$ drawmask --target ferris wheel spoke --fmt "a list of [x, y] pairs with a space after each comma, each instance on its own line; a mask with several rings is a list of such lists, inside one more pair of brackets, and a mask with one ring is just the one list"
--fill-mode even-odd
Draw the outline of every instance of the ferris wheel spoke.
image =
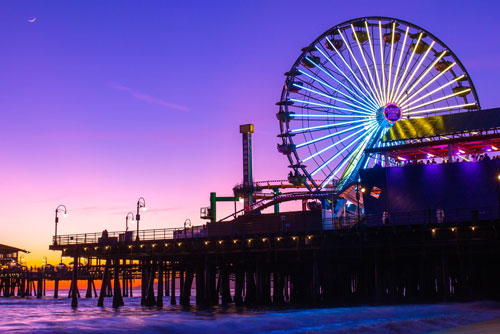
[[391, 41], [391, 45], [389, 63], [389, 67], [388, 80], [386, 96], [386, 103], [391, 102], [390, 100], [389, 102], [390, 96], [391, 81], [392, 75], [393, 60], [394, 52], [394, 38], [395, 34], [396, 24], [394, 21], [392, 26]]
[[419, 101], [420, 101], [443, 89], [449, 86], [458, 81], [466, 75], [461, 75], [461, 76], [454, 79], [442, 85], [430, 92], [422, 96], [417, 99], [411, 100], [411, 98], [408, 99], [400, 104], [402, 107], [404, 104], [405, 108], [407, 108]]
[[[294, 105], [296, 106], [291, 106], [294, 108], [290, 113], [294, 117], [309, 116], [313, 117], [314, 115], [315, 114], [301, 113], [297, 113], [293, 111], [294, 110], [299, 109], [299, 111], [306, 110], [311, 110], [309, 111], [324, 113], [317, 116], [319, 117], [324, 117], [333, 119], [334, 118], [358, 118], [365, 119], [372, 118], [374, 117], [370, 117], [361, 115], [350, 115], [334, 113], [330, 110], [326, 110], [318, 107], [304, 106], [306, 105], [300, 106]], [[290, 101], [295, 102], [292, 100], [299, 101], [296, 99], [290, 99]]]
[[369, 29], [367, 21], [365, 21], [365, 25], [367, 33], [369, 43], [370, 51], [371, 51], [373, 67], [376, 77], [379, 91], [383, 91], [382, 90], [381, 82], [378, 70], [378, 68], [375, 55], [374, 48], [372, 41], [371, 35]]
[[[377, 97], [368, 81], [357, 60], [348, 42], [339, 29], [338, 32], [344, 42], [347, 49], [348, 50], [352, 60], [354, 60], [355, 63], [363, 79], [363, 83], [359, 80], [357, 76], [356, 77], [364, 90], [375, 99], [378, 104], [378, 105], [382, 105], [380, 100]], [[366, 85], [368, 87], [371, 92], [371, 93], [366, 89]]]
[[[312, 62], [315, 66], [329, 77], [346, 89], [349, 93], [353, 94], [353, 99], [359, 103], [364, 105], [368, 108], [371, 108], [369, 100], [366, 100], [357, 94], [334, 76], [327, 68], [322, 66], [319, 64], [314, 63], [314, 61], [309, 58], [308, 61]], [[353, 84], [350, 80], [340, 68], [320, 49], [316, 45], [316, 48], [339, 72]], [[300, 70], [300, 72], [305, 74], [306, 73]]]
[[[327, 87], [332, 90], [341, 95], [342, 95], [352, 101], [352, 102], [357, 103], [371, 110], [375, 110], [374, 108], [362, 100], [360, 100], [337, 89], [322, 80], [311, 75], [299, 69], [299, 72], [317, 82], [321, 85]], [[347, 89], [351, 90], [345, 86], [345, 85], [336, 79], [336, 78], [332, 77], [332, 78]], [[312, 87], [316, 88], [318, 88], [310, 83], [307, 83]], [[317, 67], [320, 68], [320, 66]]]
[[[401, 62], [406, 49], [405, 48], [408, 35], [410, 27], [408, 26], [407, 26], [404, 39], [403, 44], [400, 50], [400, 53], [395, 75], [389, 98], [390, 101], [392, 101], [394, 93], [394, 90], [396, 86], [396, 82], [399, 76], [401, 66]], [[408, 52], [405, 53], [408, 54]]]
[[368, 134], [365, 135], [363, 140], [359, 146], [348, 154], [343, 160], [343, 162], [334, 169], [330, 174], [321, 184], [320, 188], [323, 189], [336, 175], [345, 165], [348, 161], [349, 162], [354, 155], [360, 152], [362, 153], [368, 142], [371, 137], [376, 130], [378, 130], [378, 127], [376, 127]]
[[452, 98], [461, 94], [469, 92], [471, 89], [472, 88], [468, 88], [461, 91], [438, 98], [424, 103], [414, 107], [407, 109], [407, 114], [411, 114], [411, 111], [439, 102], [445, 100]]
[[417, 42], [412, 52], [409, 60], [406, 64], [405, 68], [402, 75], [399, 79], [399, 82], [395, 92], [394, 93], [393, 97], [397, 97], [399, 95], [398, 93], [404, 81], [408, 70], [411, 65], [413, 59], [416, 51], [418, 47], [420, 42], [423, 35], [422, 31], [419, 35]]
[[383, 97], [382, 105], [385, 105], [387, 102], [386, 93], [385, 95], [386, 89], [385, 69], [384, 60], [384, 50], [382, 34], [382, 29], [381, 22], [379, 19], [379, 36], [380, 50], [380, 54], [382, 69], [382, 82], [383, 90], [382, 90], [384, 98]]
[[322, 130], [340, 127], [342, 127], [353, 124], [358, 123], [366, 123], [366, 121], [364, 120], [356, 120], [358, 121], [353, 121], [337, 123], [329, 124], [322, 125], [309, 127], [294, 129], [290, 130], [290, 132], [295, 134], [305, 132], [309, 132]]
[[[318, 103], [309, 101], [301, 100], [293, 98], [291, 98], [290, 101], [319, 106], [332, 109], [336, 111], [340, 110], [353, 112], [356, 113], [361, 113], [358, 111], [350, 109], [342, 108], [329, 104]], [[352, 115], [341, 114], [336, 116], [351, 117], [355, 117], [372, 118], [375, 116], [368, 116], [369, 114], [366, 116], [360, 116]]]
[[[367, 130], [363, 129], [366, 133], [366, 134], [357, 137], [352, 140], [349, 144], [345, 146], [334, 155], [322, 164], [315, 169], [311, 174], [312, 177], [316, 174], [326, 166], [336, 159], [353, 145], [360, 140], [367, 136], [372, 130], [376, 125], [373, 125], [372, 127]], [[323, 152], [328, 150], [332, 148], [341, 142], [337, 142], [322, 150]], [[315, 155], [307, 158], [304, 162], [318, 155], [318, 154]], [[352, 135], [348, 138], [350, 139], [353, 135]], [[347, 137], [343, 139], [348, 139]]]
[[297, 148], [299, 148], [316, 143], [333, 137], [339, 135], [353, 130], [357, 128], [363, 127], [367, 126], [365, 124], [361, 124], [361, 125], [354, 126], [350, 128], [337, 132], [327, 135], [299, 144], [296, 145]]
[[[324, 101], [326, 100], [321, 98], [325, 96], [323, 96], [318, 94], [313, 95], [309, 94], [305, 94], [301, 89], [294, 94], [302, 96], [305, 99], [309, 99], [310, 104], [314, 104], [319, 106], [323, 106], [326, 104], [331, 106], [336, 110], [334, 111], [338, 112], [343, 115], [348, 115], [344, 112], [348, 111], [352, 111], [352, 109], [347, 109], [330, 103], [330, 101]], [[289, 100], [293, 102], [293, 101], [298, 99], [290, 98]], [[371, 114], [367, 113], [365, 114], [368, 116]], [[304, 91], [309, 91], [306, 89], [304, 89]], [[303, 101], [305, 100], [301, 100], [299, 101]], [[331, 99], [330, 97], [327, 98]]]
[[[306, 162], [311, 159], [312, 159], [321, 154], [335, 147], [339, 144], [351, 138], [360, 133], [362, 133], [367, 131], [371, 128], [368, 128], [368, 130], [364, 129], [359, 130], [350, 135], [345, 137], [338, 141], [326, 147], [321, 150], [302, 160], [302, 162]], [[325, 166], [323, 166], [319, 169], [315, 170], [312, 175], [317, 174], [315, 173]], [[361, 138], [362, 137], [355, 137], [354, 142]], [[329, 161], [333, 161], [332, 157]], [[324, 164], [326, 167], [327, 162], [326, 164]]]
[[292, 111], [293, 118], [296, 118], [309, 119], [309, 121], [316, 120], [316, 119], [320, 121], [326, 121], [324, 120], [325, 118], [327, 122], [329, 120], [333, 120], [336, 118], [350, 118], [353, 116], [345, 115], [340, 115], [330, 114], [301, 114], [293, 113]]
[[[377, 90], [375, 81], [374, 80], [364, 53], [365, 53], [364, 49], [359, 41], [359, 39], [355, 31], [353, 24], [351, 24], [351, 28], [358, 46], [359, 52], [361, 53], [363, 60], [365, 64], [366, 70], [370, 78], [372, 85], [372, 86], [379, 101], [382, 101], [382, 97], [381, 93], [382, 92]], [[369, 35], [368, 34], [368, 39], [370, 39]]]
[[[429, 53], [432, 49], [436, 41], [432, 41], [431, 45], [430, 45], [425, 53], [425, 55], [421, 58], [416, 67], [412, 72], [412, 73], [408, 80], [406, 80], [406, 83], [403, 88], [396, 97], [395, 100], [397, 101], [402, 97], [403, 93], [407, 93], [407, 87], [409, 86], [413, 79], [415, 75], [418, 71], [423, 62], [427, 57]], [[429, 70], [433, 68], [431, 67], [433, 66], [429, 67]]]
[[[471, 103], [469, 103], [451, 106], [442, 107], [438, 108], [429, 109], [420, 111], [407, 112], [405, 115], [423, 114], [428, 113], [439, 111], [445, 111], [454, 109], [465, 108], [473, 106], [475, 106], [478, 104], [475, 102]], [[416, 118], [418, 117], [413, 117]]]
[[[330, 57], [326, 56], [321, 49], [316, 46], [316, 49], [325, 56], [325, 57], [342, 75], [351, 85], [353, 87], [361, 93], [364, 97], [364, 101], [368, 102], [373, 105], [375, 109], [379, 107], [375, 99], [370, 95], [366, 95], [360, 88], [360, 87], [351, 80]], [[344, 64], [349, 70], [355, 79], [362, 85], [360, 79], [356, 75], [345, 59], [339, 51], [335, 47], [328, 37], [325, 38], [338, 55]], [[353, 93], [361, 99], [363, 98], [356, 94], [350, 89], [346, 86], [342, 84], [347, 90]]]
[[[325, 107], [330, 109], [334, 108], [338, 108], [334, 105], [329, 103], [323, 99], [321, 99], [318, 97], [310, 95], [308, 95], [302, 92], [297, 92], [296, 95], [298, 95], [297, 98], [289, 98], [290, 101], [295, 102], [299, 102], [306, 103], [306, 102], [311, 105], [322, 107]], [[321, 110], [321, 109], [316, 108], [312, 110], [323, 112], [328, 112], [332, 113], [332, 111]], [[339, 110], [335, 110], [333, 111], [337, 112], [342, 115], [346, 115], [345, 112]], [[302, 100], [298, 99], [299, 96], [305, 99], [310, 99], [308, 100]]]
[[350, 109], [340, 108], [342, 107], [336, 107], [340, 110], [349, 111], [362, 114], [371, 115], [373, 112], [373, 110], [367, 109], [362, 107], [358, 105], [353, 104], [344, 100], [336, 98], [334, 96], [327, 94], [322, 93], [313, 89], [308, 88], [304, 86], [302, 86], [298, 84], [293, 84], [295, 87], [303, 89], [318, 95], [331, 99], [352, 107], [367, 111], [367, 112], [358, 111]]
[[[375, 132], [370, 135], [365, 142], [361, 145], [361, 149], [356, 152], [350, 159], [346, 159], [347, 165], [342, 173], [340, 179], [343, 180], [347, 178], [359, 164], [360, 160], [364, 153], [364, 151], [370, 140], [378, 131], [380, 127], [375, 129]], [[340, 170], [343, 166], [338, 169]], [[344, 164], [345, 166], [345, 161]]]
[[[336, 52], [336, 53], [340, 58], [344, 64], [358, 83], [358, 85], [353, 82], [348, 76], [339, 69], [344, 75], [344, 76], [351, 84], [354, 87], [364, 96], [371, 101], [374, 106], [378, 108], [379, 104], [375, 97], [370, 94], [364, 85], [364, 83], [358, 77], [352, 68], [352, 66], [348, 64], [345, 58], [335, 47], [328, 37], [326, 37], [326, 39], [331, 46]], [[362, 91], [365, 90], [368, 95], [367, 95]], [[345, 40], [341, 34], [342, 38], [346, 44]], [[335, 66], [336, 66], [333, 62], [332, 60], [331, 63]], [[340, 29], [339, 31], [338, 29], [339, 33], [340, 35]]]
[[[440, 56], [435, 59], [432, 63], [428, 65], [424, 72], [421, 73], [410, 87], [406, 92], [407, 95], [413, 91], [413, 90], [422, 80], [434, 67], [445, 55], [447, 51], [442, 51], [444, 52], [441, 52]], [[405, 98], [401, 96], [398, 101], [396, 99], [396, 103], [401, 104], [400, 101]]]
[[[401, 107], [405, 104], [410, 105], [414, 103], [407, 104], [409, 102], [417, 95], [423, 90], [433, 83], [435, 81], [448, 72], [452, 67], [456, 65], [456, 62], [453, 62], [444, 70], [434, 77], [421, 87], [414, 93], [410, 96], [404, 99], [400, 102]], [[464, 74], [441, 86], [437, 89], [432, 91], [431, 93], [427, 94], [420, 98], [418, 99], [420, 100], [430, 95], [431, 95], [438, 90], [444, 88], [449, 85], [465, 77], [465, 75]]]

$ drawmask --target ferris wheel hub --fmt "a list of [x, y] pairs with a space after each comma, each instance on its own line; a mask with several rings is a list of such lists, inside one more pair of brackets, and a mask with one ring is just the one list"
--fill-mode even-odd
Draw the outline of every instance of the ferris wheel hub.
[[381, 107], [378, 111], [377, 116], [379, 123], [379, 124], [384, 125], [388, 128], [401, 119], [402, 115], [401, 107], [400, 107], [395, 103], [387, 103], [385, 106]]

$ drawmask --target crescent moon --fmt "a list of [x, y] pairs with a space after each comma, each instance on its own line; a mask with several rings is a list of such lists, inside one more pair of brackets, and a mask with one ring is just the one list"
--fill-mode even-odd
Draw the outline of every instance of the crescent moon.
[[28, 19], [28, 22], [32, 23], [36, 21], [36, 17], [31, 18], [33, 19]]

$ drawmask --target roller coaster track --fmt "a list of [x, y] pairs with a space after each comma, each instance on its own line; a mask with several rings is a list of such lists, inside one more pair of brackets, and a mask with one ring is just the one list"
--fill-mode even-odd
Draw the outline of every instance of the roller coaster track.
[[260, 211], [277, 204], [290, 201], [312, 199], [327, 198], [338, 194], [335, 192], [328, 191], [318, 192], [291, 192], [263, 199], [254, 203], [249, 207], [238, 211], [219, 220], [221, 222], [226, 220], [232, 217], [235, 218], [240, 214], [250, 215]]

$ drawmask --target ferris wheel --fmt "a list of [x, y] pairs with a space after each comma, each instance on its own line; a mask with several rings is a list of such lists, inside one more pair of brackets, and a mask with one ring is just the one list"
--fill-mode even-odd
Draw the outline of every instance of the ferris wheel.
[[380, 138], [396, 123], [402, 120], [479, 110], [480, 106], [476, 91], [466, 69], [452, 51], [434, 35], [415, 25], [398, 19], [383, 17], [365, 17], [344, 22], [325, 32], [304, 49], [286, 76], [277, 115], [280, 125], [282, 144], [278, 144], [279, 151], [287, 155], [294, 171], [290, 175], [296, 183], [303, 183], [311, 190], [320, 190], [333, 183], [339, 189], [356, 179], [359, 169], [370, 167], [379, 162], [380, 157], [365, 154], [366, 149], [395, 144], [383, 143]]

